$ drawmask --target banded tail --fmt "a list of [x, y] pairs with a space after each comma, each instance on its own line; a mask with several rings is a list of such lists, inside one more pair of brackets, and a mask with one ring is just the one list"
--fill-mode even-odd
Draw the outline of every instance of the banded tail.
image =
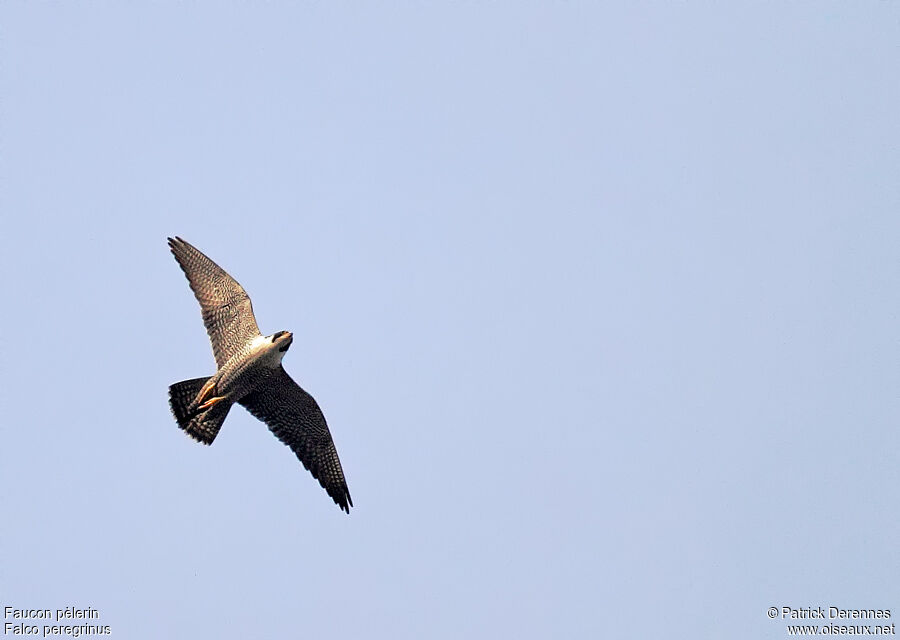
[[177, 382], [169, 387], [169, 402], [171, 410], [180, 428], [184, 430], [188, 435], [199, 442], [209, 445], [215, 438], [231, 407], [231, 403], [223, 402], [216, 403], [206, 409], [199, 408], [196, 401], [198, 395], [210, 377], [204, 377]]

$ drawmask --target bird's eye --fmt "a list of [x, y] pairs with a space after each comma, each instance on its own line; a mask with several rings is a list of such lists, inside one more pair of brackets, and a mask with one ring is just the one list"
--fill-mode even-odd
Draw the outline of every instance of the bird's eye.
[[285, 333], [284, 331], [280, 331], [273, 334], [272, 339], [273, 343], [274, 342]]

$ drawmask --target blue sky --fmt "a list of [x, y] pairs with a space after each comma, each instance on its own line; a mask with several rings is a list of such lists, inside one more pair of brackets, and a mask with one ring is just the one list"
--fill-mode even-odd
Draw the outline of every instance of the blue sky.
[[[894, 3], [313, 3], [6, 3], [0, 7], [0, 262], [4, 275], [0, 376], [2, 419], [0, 606], [96, 608], [117, 637], [554, 638], [781, 638], [786, 624], [766, 618], [768, 606], [900, 609], [898, 384], [900, 105], [900, 12]], [[262, 332], [295, 332], [284, 366], [320, 403], [330, 423], [356, 507], [346, 517], [264, 425], [237, 408], [209, 449], [184, 437], [168, 412], [165, 388], [175, 380], [211, 374], [214, 364], [197, 305], [165, 243], [168, 235], [182, 235], [227, 269], [250, 293]]]

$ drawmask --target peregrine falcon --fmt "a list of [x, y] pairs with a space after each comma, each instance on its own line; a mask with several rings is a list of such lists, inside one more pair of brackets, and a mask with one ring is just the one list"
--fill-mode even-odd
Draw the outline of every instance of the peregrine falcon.
[[254, 316], [250, 299], [239, 283], [204, 254], [184, 240], [167, 238], [170, 249], [187, 278], [200, 306], [217, 365], [217, 372], [212, 376], [177, 382], [169, 387], [169, 404], [179, 427], [195, 440], [208, 445], [213, 442], [232, 405], [236, 402], [242, 405], [254, 416], [267, 424], [274, 435], [291, 449], [341, 509], [348, 513], [352, 502], [335, 446], [323, 414], [315, 400], [286, 373], [281, 362], [293, 340], [291, 332], [280, 331], [268, 336], [261, 336]]

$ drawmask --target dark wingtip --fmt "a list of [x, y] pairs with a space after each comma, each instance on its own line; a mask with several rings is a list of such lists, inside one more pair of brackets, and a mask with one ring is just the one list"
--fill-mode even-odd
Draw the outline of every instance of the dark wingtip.
[[182, 256], [187, 252], [187, 248], [191, 247], [191, 245], [178, 236], [173, 237], [175, 238], [169, 237], [167, 238], [169, 249], [181, 265], [181, 260], [178, 256]]
[[349, 492], [345, 487], [344, 491], [344, 495], [341, 500], [335, 500], [339, 507], [349, 515], [350, 509], [353, 505], [352, 500], [350, 496]]

